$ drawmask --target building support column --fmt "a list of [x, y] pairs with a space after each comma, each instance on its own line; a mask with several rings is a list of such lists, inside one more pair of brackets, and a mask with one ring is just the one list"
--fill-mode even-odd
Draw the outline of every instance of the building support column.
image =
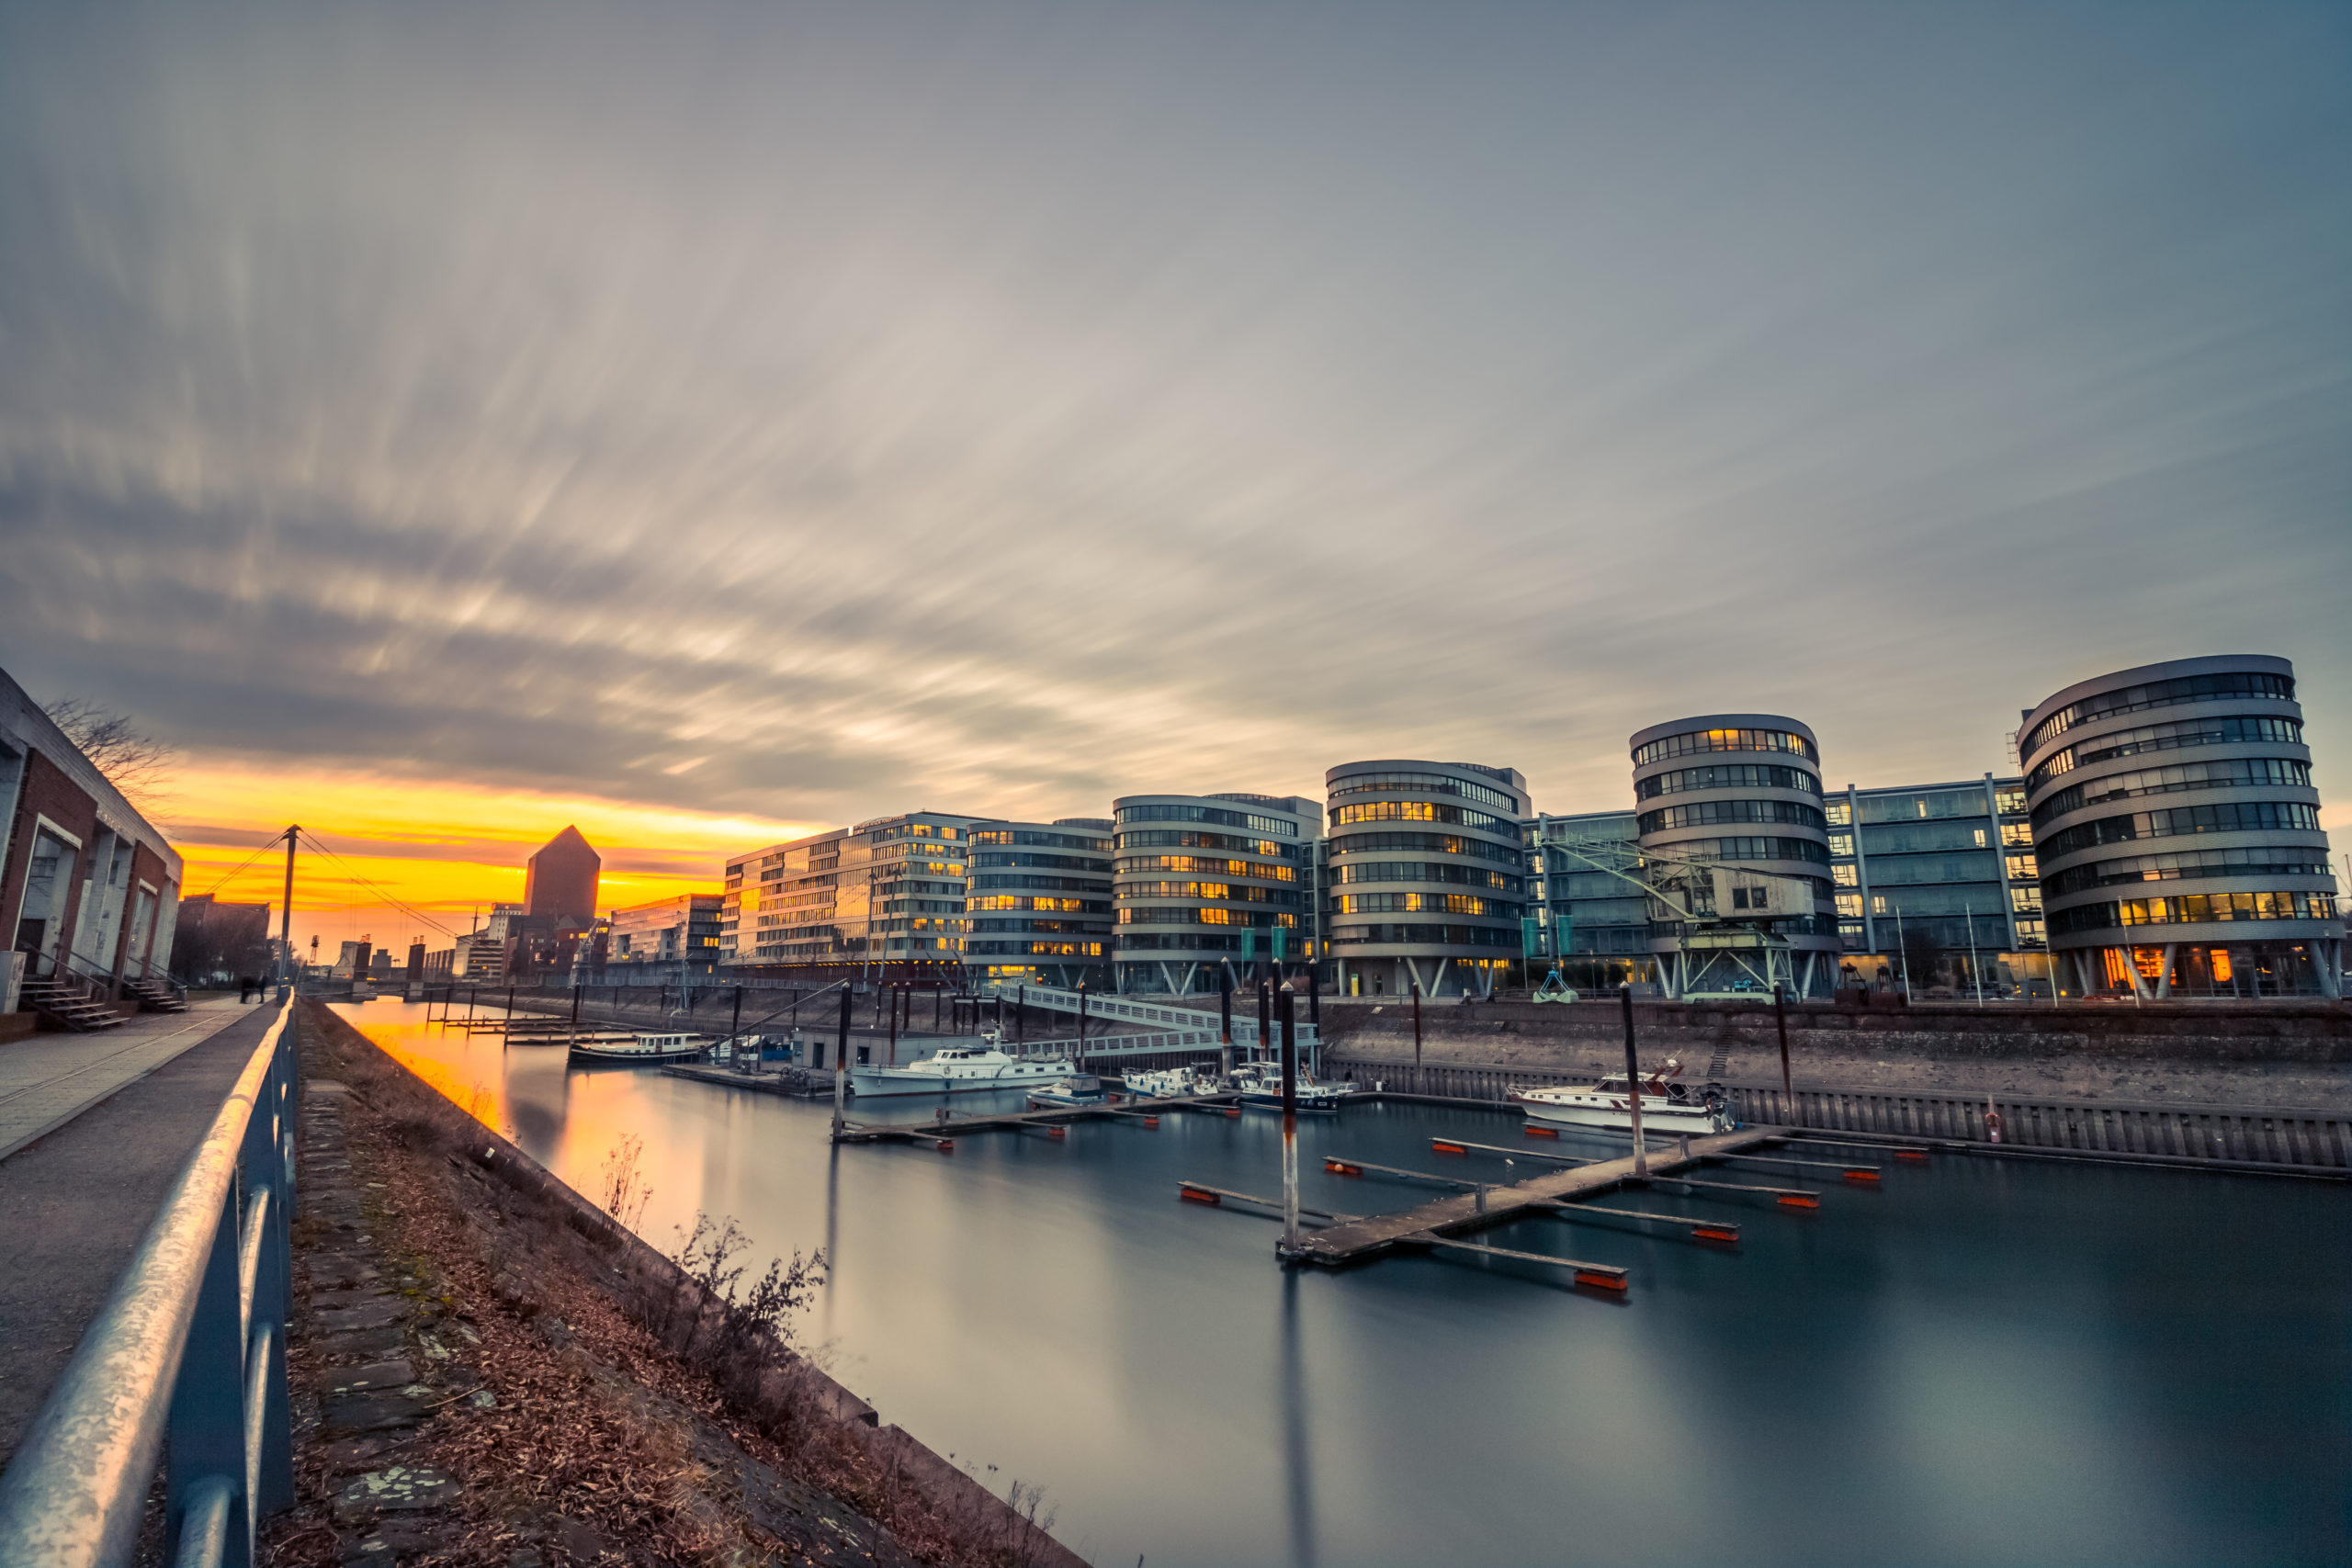
[[2178, 946], [2177, 942], [2169, 942], [2162, 945], [2162, 968], [2154, 993], [2154, 999], [2161, 1000], [2169, 999], [2174, 963]]

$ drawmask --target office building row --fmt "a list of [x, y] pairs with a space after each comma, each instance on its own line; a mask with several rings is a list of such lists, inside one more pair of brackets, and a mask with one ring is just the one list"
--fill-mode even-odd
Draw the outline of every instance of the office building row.
[[1519, 771], [1491, 764], [1380, 758], [1329, 769], [1323, 800], [1237, 792], [1123, 795], [1108, 817], [1032, 824], [929, 811], [886, 818], [731, 858], [717, 934], [721, 965], [991, 976], [1142, 993], [1200, 993], [1270, 962], [1354, 996], [1479, 996], [1553, 972], [1580, 989], [1631, 980], [1672, 997], [1882, 987], [1933, 994], [2340, 995], [2343, 930], [2289, 664], [2254, 656], [2173, 661], [2076, 683], [2022, 714], [2018, 770], [1923, 784], [1830, 786], [1816, 732], [1796, 717], [1752, 713], [1704, 715], [1644, 728], [1627, 739], [1630, 801], [1617, 809], [1561, 816], [1537, 811]]

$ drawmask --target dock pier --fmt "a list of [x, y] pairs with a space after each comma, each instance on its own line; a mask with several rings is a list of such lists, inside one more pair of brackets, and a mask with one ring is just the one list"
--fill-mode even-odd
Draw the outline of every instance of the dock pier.
[[[1469, 1233], [1515, 1219], [1552, 1213], [1558, 1206], [1638, 1183], [1634, 1157], [1631, 1156], [1539, 1174], [1521, 1182], [1442, 1198], [1410, 1209], [1325, 1226], [1281, 1250], [1286, 1261], [1335, 1268], [1370, 1259], [1399, 1247], [1468, 1247], [1460, 1239]], [[1730, 1184], [1691, 1182], [1675, 1173], [1717, 1157], [1772, 1145], [1788, 1137], [1787, 1130], [1763, 1126], [1691, 1139], [1687, 1151], [1650, 1151], [1645, 1179], [1663, 1185], [1725, 1186]], [[1616, 1281], [1608, 1288], [1623, 1288], [1623, 1270], [1529, 1253], [1544, 1262], [1577, 1269], [1581, 1282]], [[1742, 1189], [1774, 1193], [1782, 1190]]]

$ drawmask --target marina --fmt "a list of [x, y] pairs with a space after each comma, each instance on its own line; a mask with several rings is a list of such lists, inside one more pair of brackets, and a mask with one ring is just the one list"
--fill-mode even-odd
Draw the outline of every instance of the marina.
[[[700, 1063], [632, 1074], [571, 1070], [555, 1052], [506, 1050], [494, 1034], [422, 1027], [422, 1006], [379, 1000], [346, 1014], [458, 1104], [474, 1104], [576, 1189], [591, 1192], [615, 1139], [641, 1136], [654, 1195], [639, 1231], [665, 1247], [697, 1212], [735, 1215], [763, 1249], [826, 1247], [833, 1269], [805, 1328], [855, 1392], [936, 1448], [1049, 1488], [1062, 1538], [1098, 1562], [1508, 1565], [1557, 1560], [1559, 1540], [1618, 1562], [1902, 1560], [1931, 1517], [1946, 1562], [2324, 1562], [2352, 1491], [2333, 1457], [2352, 1376], [2352, 1265], [2307, 1241], [2352, 1222], [2341, 1184], [1970, 1155], [1924, 1139], [1748, 1129], [1722, 1141], [1651, 1137], [1647, 1182], [1629, 1182], [1623, 1134], [1531, 1137], [1513, 1109], [1363, 1093], [1334, 1116], [1299, 1119], [1300, 1216], [1306, 1244], [1341, 1260], [1280, 1268], [1280, 1120], [1204, 1096], [1029, 1112], [1024, 1093], [899, 1100], [831, 1141], [831, 1089], [807, 1100]], [[1644, 1506], [1661, 1473], [1710, 1477], [1686, 1511]], [[1447, 1193], [1376, 1168], [1465, 1183]], [[1964, 1436], [2004, 1412], [1997, 1442]], [[1655, 1368], [1685, 1371], [1660, 1398]]]

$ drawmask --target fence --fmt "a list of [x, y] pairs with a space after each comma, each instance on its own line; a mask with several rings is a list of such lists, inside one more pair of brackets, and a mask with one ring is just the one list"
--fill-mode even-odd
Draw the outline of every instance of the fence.
[[295, 1186], [296, 1044], [289, 1001], [254, 1053], [0, 1481], [0, 1568], [107, 1568], [130, 1562], [160, 1455], [168, 1436], [165, 1561], [250, 1568], [255, 1519], [294, 1501], [284, 1332], [291, 1300], [290, 1231]]
[[[1776, 1085], [1730, 1085], [1730, 1111], [1744, 1122], [1885, 1138], [1992, 1145], [1984, 1112], [1998, 1113], [2002, 1148], [2175, 1164], [2286, 1170], [2304, 1174], [2352, 1175], [2352, 1116], [2330, 1112], [2188, 1105], [2075, 1101], [1935, 1092], [1800, 1090], [1792, 1099]], [[1378, 1060], [1334, 1059], [1329, 1070], [1365, 1085], [1377, 1080], [1386, 1091], [1502, 1104], [1511, 1089], [1589, 1083], [1591, 1075], [1485, 1066], [1424, 1066]]]

